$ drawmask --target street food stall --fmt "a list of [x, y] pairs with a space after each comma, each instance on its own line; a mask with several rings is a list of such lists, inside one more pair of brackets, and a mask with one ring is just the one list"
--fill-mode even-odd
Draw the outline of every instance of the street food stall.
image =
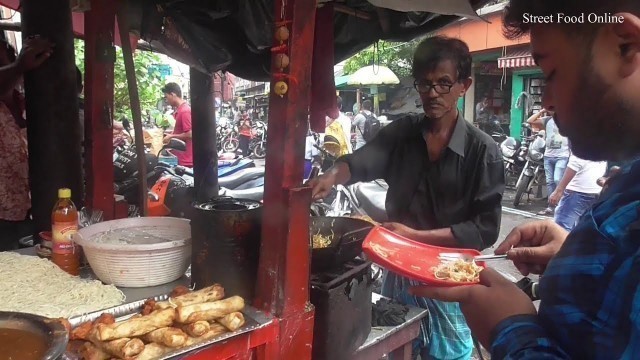
[[[67, 318], [70, 334], [97, 358], [165, 359], [170, 358], [203, 359], [377, 359], [391, 352], [406, 360], [411, 354], [410, 342], [419, 334], [419, 321], [427, 312], [411, 307], [402, 326], [371, 329], [372, 277], [371, 263], [354, 256], [333, 267], [315, 271], [310, 236], [310, 189], [302, 185], [305, 138], [309, 125], [317, 129], [324, 126], [324, 113], [335, 105], [333, 64], [380, 39], [404, 41], [420, 36], [463, 16], [475, 16], [474, 10], [487, 1], [458, 0], [431, 4], [415, 0], [380, 1], [376, 0], [341, 1], [267, 0], [198, 3], [187, 1], [131, 1], [91, 0], [84, 14], [70, 13], [70, 0], [49, 0], [45, 4], [31, 0], [21, 1], [23, 37], [39, 35], [50, 39], [57, 45], [53, 56], [41, 67], [25, 75], [29, 135], [33, 214], [37, 232], [50, 230], [50, 212], [58, 188], [70, 187], [77, 203], [102, 212], [106, 221], [81, 230], [78, 239], [92, 268], [86, 268], [81, 280], [68, 278], [38, 260], [25, 265], [25, 257], [7, 256], [17, 266], [32, 266], [47, 274], [45, 282], [31, 284], [35, 287], [60, 282], [58, 293], [67, 286], [88, 288], [78, 297], [94, 306], [38, 312], [47, 318]], [[127, 57], [139, 43], [190, 65], [194, 143], [195, 209], [190, 225], [187, 220], [155, 218], [124, 219], [113, 194], [112, 152], [114, 43], [121, 44]], [[240, 200], [216, 199], [217, 187], [216, 170], [215, 118], [210, 74], [223, 69], [243, 78], [271, 81], [264, 204], [244, 203]], [[85, 130], [86, 198], [83, 194], [80, 146], [72, 52], [74, 33], [86, 40]], [[139, 105], [135, 104], [135, 75], [128, 74], [134, 121], [139, 122]], [[142, 244], [119, 243], [123, 239], [144, 237]], [[244, 240], [213, 244], [210, 237]], [[18, 9], [18, 1], [4, 0], [0, 3]], [[20, 253], [34, 258], [34, 249], [24, 249]], [[148, 281], [169, 272], [159, 284]], [[141, 275], [132, 286], [131, 272]], [[111, 232], [111, 239], [100, 238], [104, 232]], [[11, 311], [32, 312], [22, 306]], [[109, 229], [95, 233], [98, 225]], [[95, 293], [103, 303], [93, 303]]]

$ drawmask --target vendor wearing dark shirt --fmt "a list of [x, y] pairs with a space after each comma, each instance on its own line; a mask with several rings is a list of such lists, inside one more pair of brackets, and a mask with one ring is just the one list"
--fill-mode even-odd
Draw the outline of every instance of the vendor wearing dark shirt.
[[[415, 86], [421, 97], [425, 114], [421, 116], [409, 116], [395, 121], [381, 130], [375, 138], [352, 154], [340, 158], [334, 167], [310, 182], [315, 200], [324, 197], [334, 185], [379, 179], [385, 179], [389, 185], [386, 201], [386, 209], [391, 222], [382, 225], [397, 233], [417, 241], [439, 246], [484, 249], [495, 243], [499, 232], [501, 215], [501, 202], [504, 185], [503, 163], [497, 145], [490, 137], [462, 118], [456, 106], [459, 97], [463, 96], [471, 84], [471, 58], [467, 44], [459, 40], [433, 36], [421, 42], [415, 50], [413, 65]], [[413, 297], [406, 290], [417, 282], [389, 273], [384, 277], [383, 294], [401, 302], [429, 309], [430, 315], [425, 321], [422, 334], [414, 344], [414, 356], [421, 354], [423, 359], [468, 359], [473, 347], [470, 332], [457, 304], [448, 304], [430, 299]]]

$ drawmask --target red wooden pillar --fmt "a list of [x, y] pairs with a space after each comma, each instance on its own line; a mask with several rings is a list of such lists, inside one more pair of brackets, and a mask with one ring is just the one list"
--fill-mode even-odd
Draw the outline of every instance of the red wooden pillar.
[[91, 10], [85, 13], [85, 146], [85, 164], [87, 180], [87, 204], [90, 208], [102, 210], [106, 220], [114, 219], [113, 174], [112, 158], [113, 154], [113, 133], [114, 69], [115, 55], [114, 38], [115, 18], [118, 2], [110, 0], [92, 0], [91, 5]]
[[[283, 70], [289, 75], [286, 79], [276, 75], [272, 79], [271, 89], [275, 89], [275, 82], [283, 80], [288, 83], [289, 91], [282, 97], [271, 92], [270, 98], [268, 138], [262, 241], [256, 305], [280, 318], [279, 349], [266, 349], [265, 353], [283, 360], [295, 360], [310, 359], [313, 327], [313, 308], [309, 303], [309, 268], [310, 256], [308, 227], [309, 221], [310, 189], [301, 187], [303, 173], [304, 151], [310, 100], [310, 85], [314, 36], [316, 1], [305, 0], [274, 1], [275, 7], [274, 20], [280, 22], [282, 13], [290, 32], [288, 43], [289, 67]], [[272, 75], [281, 72], [272, 62]]]

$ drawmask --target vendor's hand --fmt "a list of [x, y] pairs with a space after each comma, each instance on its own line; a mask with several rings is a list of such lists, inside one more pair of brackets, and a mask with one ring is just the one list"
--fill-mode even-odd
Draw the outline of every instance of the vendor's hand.
[[38, 67], [52, 55], [54, 44], [45, 38], [39, 37], [29, 37], [24, 43], [21, 51], [17, 59], [18, 65], [22, 71], [28, 71]]
[[617, 175], [621, 173], [621, 168], [617, 166], [614, 166], [609, 169], [609, 173], [605, 176], [600, 177], [597, 181], [597, 184], [603, 188], [603, 190], [605, 190], [611, 182]]
[[415, 240], [415, 236], [416, 230], [409, 227], [400, 223], [394, 222], [387, 222], [382, 224], [383, 227], [399, 235], [410, 239]]
[[557, 206], [561, 198], [562, 198], [563, 192], [558, 189], [554, 190], [550, 196], [549, 195], [548, 202], [549, 206], [553, 207]]
[[330, 194], [331, 190], [336, 183], [336, 176], [330, 171], [308, 181], [307, 185], [312, 188], [312, 200], [320, 200], [324, 198]]
[[414, 295], [447, 302], [459, 302], [462, 311], [473, 334], [485, 348], [490, 349], [492, 332], [500, 322], [515, 315], [536, 314], [536, 310], [528, 296], [515, 285], [490, 267], [480, 272], [480, 285], [448, 287], [420, 286], [410, 288], [409, 292]]
[[546, 220], [542, 221], [530, 222], [515, 227], [501, 244], [496, 248], [495, 253], [500, 255], [505, 254], [525, 277], [531, 273], [539, 274], [543, 273], [548, 263], [561, 248], [568, 234], [569, 233], [551, 220]]

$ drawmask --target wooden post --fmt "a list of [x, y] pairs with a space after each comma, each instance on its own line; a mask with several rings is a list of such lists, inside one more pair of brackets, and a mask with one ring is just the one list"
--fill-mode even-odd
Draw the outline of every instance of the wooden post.
[[138, 163], [138, 174], [140, 190], [140, 203], [139, 207], [141, 216], [147, 216], [147, 199], [148, 193], [146, 161], [143, 130], [141, 109], [136, 78], [132, 47], [129, 38], [129, 29], [126, 8], [126, 3], [124, 3], [117, 13], [118, 24], [121, 42], [130, 101], [133, 120], [135, 133], [135, 144]]
[[73, 199], [78, 206], [82, 206], [83, 191], [82, 180], [79, 112], [77, 95], [71, 10], [69, 0], [52, 0], [44, 1], [26, 0], [21, 2], [22, 8], [22, 31], [23, 41], [32, 36], [42, 36], [55, 43], [53, 54], [42, 66], [25, 74], [24, 78], [28, 129], [29, 155], [29, 169], [32, 203], [32, 212], [36, 232], [50, 230], [51, 224], [51, 212], [57, 197], [57, 189], [63, 187], [71, 188]]
[[203, 73], [194, 68], [190, 68], [190, 91], [192, 114], [192, 121], [194, 168], [195, 185], [196, 193], [196, 201], [203, 202], [211, 199], [217, 196], [219, 192], [218, 187], [217, 166], [216, 123], [214, 98], [212, 82], [213, 78], [211, 75]]
[[114, 73], [115, 52], [114, 41], [115, 16], [118, 3], [111, 0], [93, 0], [91, 4], [91, 10], [85, 13], [85, 164], [87, 179], [87, 203], [90, 208], [102, 210], [106, 221], [115, 217], [113, 189], [113, 167], [105, 165], [113, 162], [113, 131]]
[[[266, 158], [267, 167], [266, 171], [262, 237], [256, 305], [280, 317], [280, 346], [278, 359], [310, 359], [313, 327], [313, 311], [309, 303], [309, 235], [308, 226], [309, 218], [310, 192], [308, 188], [300, 188], [303, 176], [304, 151], [310, 101], [310, 85], [315, 24], [316, 1], [302, 0], [274, 1], [276, 23], [282, 19], [290, 31], [288, 54], [290, 58], [287, 77], [273, 76], [271, 86], [268, 137], [269, 141]], [[274, 93], [275, 83], [282, 80], [288, 82], [288, 92], [282, 97]], [[272, 62], [272, 75], [280, 72], [276, 63]]]

